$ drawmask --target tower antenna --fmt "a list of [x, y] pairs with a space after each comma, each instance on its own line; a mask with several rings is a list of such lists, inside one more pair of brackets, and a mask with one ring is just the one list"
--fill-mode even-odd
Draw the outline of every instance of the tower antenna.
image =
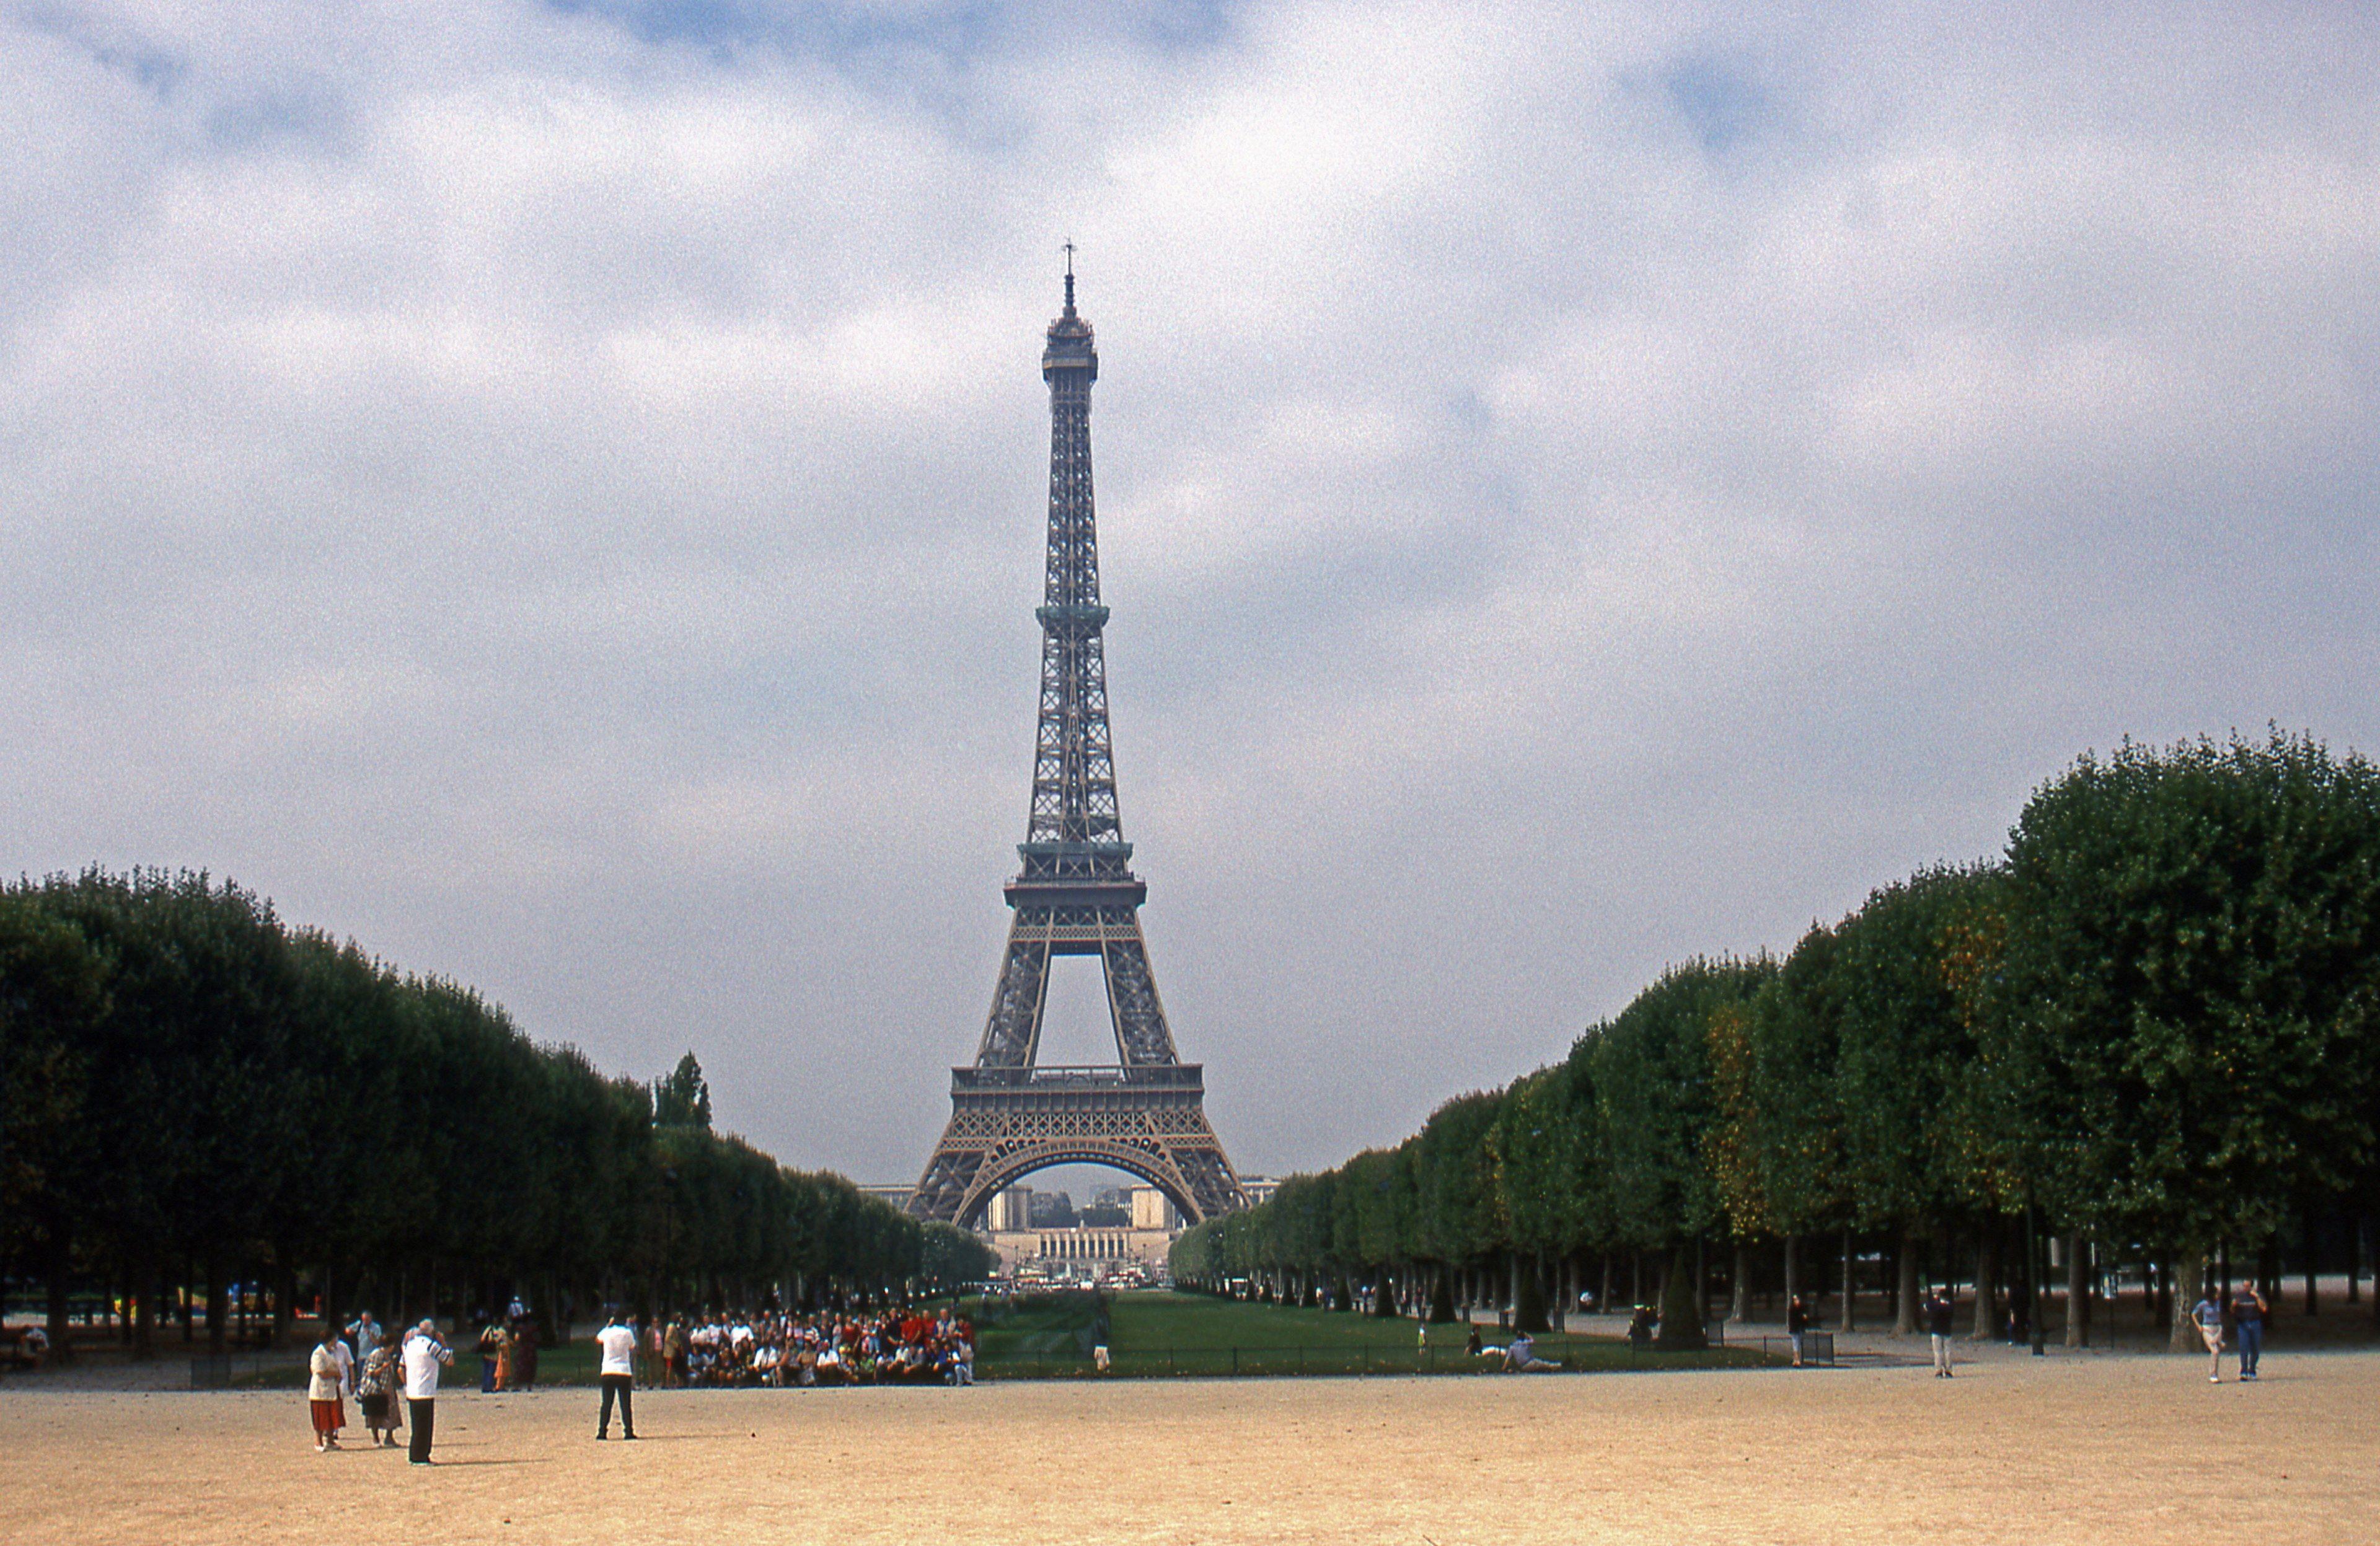
[[1075, 279], [1073, 264], [1075, 244], [1069, 238], [1063, 245], [1065, 259], [1065, 308], [1071, 312], [1075, 306]]

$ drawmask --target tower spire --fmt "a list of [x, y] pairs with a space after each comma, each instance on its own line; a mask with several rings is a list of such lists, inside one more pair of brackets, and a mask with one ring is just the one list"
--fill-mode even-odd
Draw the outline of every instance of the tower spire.
[[1064, 243], [1063, 249], [1065, 256], [1064, 288], [1064, 311], [1067, 316], [1074, 315], [1075, 307], [1074, 263], [1075, 245], [1070, 238]]

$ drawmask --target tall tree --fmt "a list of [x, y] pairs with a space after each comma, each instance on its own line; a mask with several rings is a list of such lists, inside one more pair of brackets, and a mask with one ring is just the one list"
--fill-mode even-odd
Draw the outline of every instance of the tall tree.
[[2244, 1243], [2271, 1236], [2305, 1192], [2338, 1193], [2370, 1163], [2374, 1139], [2369, 1096], [2380, 1032], [2380, 777], [2359, 756], [2335, 762], [2318, 744], [2276, 732], [2265, 743], [2203, 741], [2157, 751], [2126, 743], [2106, 762], [2087, 756], [2035, 793], [2021, 815], [2010, 849], [2011, 927], [1998, 1043], [1983, 1049], [2014, 1093], [2034, 1178], [2070, 1215], [2119, 1234], [2165, 1242], [2182, 1276], [2173, 1298], [2177, 1346], [2200, 1262], [2219, 1238]]

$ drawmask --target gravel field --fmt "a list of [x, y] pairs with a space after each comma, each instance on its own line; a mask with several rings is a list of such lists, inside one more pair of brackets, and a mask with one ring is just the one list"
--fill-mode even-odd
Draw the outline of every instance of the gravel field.
[[438, 1466], [409, 1468], [399, 1450], [313, 1453], [302, 1402], [291, 1395], [9, 1390], [0, 1395], [0, 1541], [45, 1542], [2173, 1542], [2192, 1538], [2331, 1544], [2380, 1540], [2380, 1353], [2270, 1357], [2261, 1383], [2209, 1385], [2199, 1359], [2151, 1357], [1988, 1360], [1942, 1383], [1920, 1368], [1486, 1378], [1012, 1383], [974, 1388], [639, 1393], [640, 1443], [593, 1443], [593, 1394], [567, 1389], [501, 1397], [450, 1390], [440, 1402]]

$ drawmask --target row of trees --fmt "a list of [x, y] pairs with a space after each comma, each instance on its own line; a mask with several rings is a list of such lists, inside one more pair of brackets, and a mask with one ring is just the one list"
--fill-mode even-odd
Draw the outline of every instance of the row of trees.
[[285, 924], [253, 893], [193, 874], [91, 872], [0, 889], [0, 1246], [11, 1273], [43, 1283], [58, 1347], [77, 1286], [136, 1306], [132, 1335], [146, 1348], [158, 1309], [201, 1286], [211, 1338], [221, 1347], [230, 1284], [266, 1284], [279, 1322], [317, 1291], [334, 1310], [370, 1299], [384, 1313], [499, 1304], [518, 1291], [548, 1313], [562, 1300], [634, 1299], [652, 1308], [719, 1296], [868, 1294], [981, 1277], [990, 1258], [971, 1235], [911, 1220], [836, 1176], [796, 1172], [710, 1125], [709, 1094], [692, 1056], [654, 1085], [598, 1073], [577, 1050], [536, 1045], [495, 1006], [456, 984], [399, 973], [346, 943]]
[[1912, 1324], [1922, 1260], [1948, 1277], [1952, 1235], [1973, 1249], [1979, 1332], [2040, 1230], [2056, 1232], [2070, 1269], [2068, 1338], [2083, 1336], [2088, 1259], [2143, 1262], [2161, 1285], [2177, 1344], [2210, 1257], [2276, 1284], [2285, 1242], [2310, 1274], [2324, 1238], [2355, 1250], [2374, 1181], [2380, 1067], [2380, 777], [2370, 764], [2277, 732], [2265, 741], [2121, 748], [2106, 760], [2087, 756], [2034, 792], [1998, 862], [1928, 871], [1880, 890], [1838, 924], [1813, 927], [1784, 960], [1698, 960], [1672, 969], [1554, 1063], [1498, 1092], [1451, 1100], [1406, 1142], [1283, 1184], [1266, 1206], [1188, 1231], [1173, 1257], [1177, 1278], [1210, 1284], [1241, 1277], [1300, 1298], [1344, 1274], [1380, 1282], [1411, 1303], [1425, 1286], [1515, 1262], [1521, 1301], [1538, 1291], [1536, 1268], [1616, 1251], [1665, 1265], [1664, 1333], [1698, 1340], [1706, 1249], [1732, 1259], [1738, 1314], [1755, 1259], [1778, 1260], [1791, 1283], [1796, 1238], [1876, 1249], [1892, 1258], [1900, 1326]]

